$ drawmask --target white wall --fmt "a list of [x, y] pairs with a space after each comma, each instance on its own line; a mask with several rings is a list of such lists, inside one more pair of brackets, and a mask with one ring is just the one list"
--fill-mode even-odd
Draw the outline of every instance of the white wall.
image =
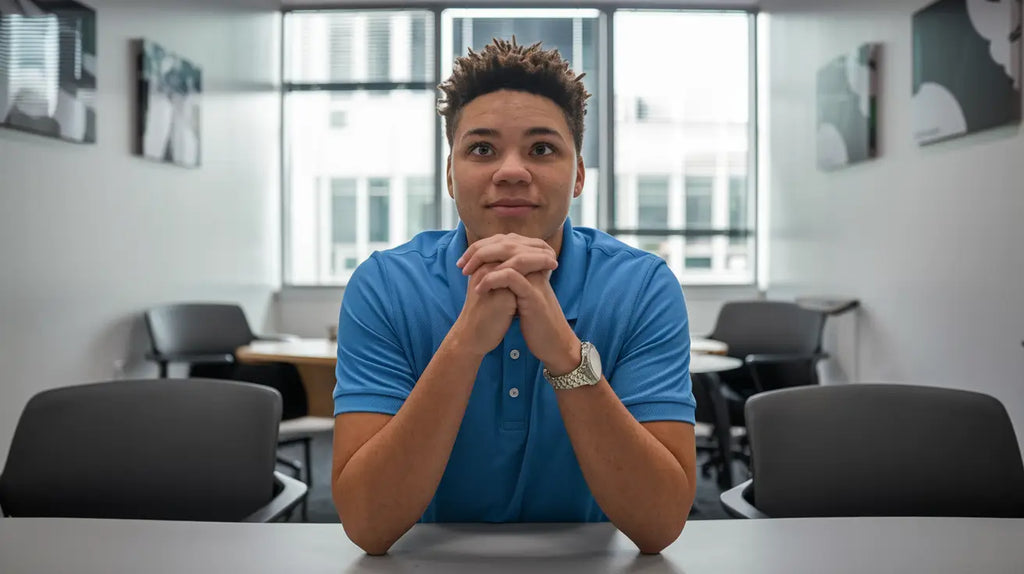
[[[930, 0], [868, 0], [864, 1], [766, 0], [761, 5], [769, 16], [770, 69], [769, 96], [771, 197], [769, 294], [830, 293], [859, 297], [863, 306], [857, 317], [854, 345], [844, 347], [839, 361], [860, 381], [918, 383], [982, 391], [1000, 399], [1013, 417], [1019, 440], [1024, 444], [1024, 230], [1024, 139], [1016, 125], [921, 148], [911, 137], [912, 48], [910, 15]], [[829, 174], [815, 168], [815, 75], [821, 65], [867, 41], [881, 42], [879, 112], [879, 159]]]
[[[279, 26], [276, 0], [214, 0], [207, 2], [86, 0], [98, 12], [98, 144], [81, 145], [0, 129], [0, 460], [4, 460], [19, 413], [31, 395], [48, 388], [115, 377], [115, 361], [127, 359], [126, 374], [148, 376], [156, 372], [140, 360], [149, 342], [138, 317], [141, 310], [158, 303], [192, 299], [229, 300], [243, 303], [256, 330], [264, 327], [270, 313], [271, 295], [279, 285]], [[132, 155], [136, 81], [135, 64], [130, 55], [130, 40], [145, 37], [201, 65], [205, 77], [201, 117], [202, 168], [191, 170], [147, 161]]]

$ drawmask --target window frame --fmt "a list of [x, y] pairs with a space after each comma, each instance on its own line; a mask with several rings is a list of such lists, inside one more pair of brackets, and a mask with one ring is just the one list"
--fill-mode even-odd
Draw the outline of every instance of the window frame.
[[[279, 131], [281, 208], [280, 213], [281, 284], [283, 288], [333, 289], [343, 287], [346, 283], [290, 283], [289, 238], [290, 233], [289, 216], [291, 167], [288, 134], [285, 123], [287, 116], [287, 96], [292, 93], [313, 92], [344, 93], [362, 92], [373, 93], [388, 93], [401, 90], [430, 92], [435, 94], [441, 71], [439, 52], [441, 15], [442, 9], [398, 4], [376, 5], [351, 5], [303, 7], [296, 6], [281, 10], [282, 18], [280, 50], [280, 64], [281, 90], [280, 107], [281, 127]], [[351, 82], [290, 82], [286, 74], [288, 47], [284, 19], [289, 13], [336, 12], [398, 12], [430, 12], [433, 22], [434, 62], [430, 70], [432, 78], [438, 81], [411, 81], [389, 82], [373, 81]], [[434, 113], [434, 155], [432, 180], [439, 181], [440, 176], [439, 169], [442, 159], [443, 124], [441, 117]], [[438, 185], [434, 195], [434, 222], [441, 223], [442, 191]]]
[[[406, 11], [429, 12], [433, 15], [433, 82], [289, 82], [286, 78], [286, 26], [280, 26], [280, 68], [281, 86], [280, 113], [282, 128], [279, 132], [281, 208], [280, 212], [281, 286], [290, 289], [335, 289], [345, 285], [292, 283], [288, 282], [288, 213], [290, 165], [287, 133], [284, 127], [287, 95], [292, 92], [315, 91], [345, 92], [354, 91], [434, 90], [441, 81], [443, 49], [442, 42], [443, 11], [452, 9], [509, 10], [594, 10], [598, 12], [598, 33], [599, 107], [589, 112], [598, 114], [598, 133], [589, 136], [599, 138], [598, 155], [602, 173], [597, 190], [597, 228], [613, 236], [702, 238], [727, 237], [730, 245], [737, 239], [752, 239], [750, 280], [746, 282], [724, 282], [698, 283], [703, 287], [756, 287], [761, 271], [760, 250], [758, 232], [760, 224], [759, 193], [759, 108], [758, 8], [754, 6], [725, 7], [700, 3], [673, 5], [655, 1], [632, 3], [618, 2], [552, 3], [531, 3], [508, 5], [471, 2], [353, 3], [294, 5], [281, 9], [282, 19], [292, 12], [383, 12]], [[748, 96], [747, 207], [748, 227], [739, 229], [729, 227], [703, 229], [634, 227], [628, 228], [613, 226], [616, 220], [615, 121], [611, 100], [614, 95], [614, 15], [618, 11], [726, 12], [747, 14], [749, 92]], [[439, 225], [445, 221], [445, 189], [441, 182], [445, 138], [443, 119], [434, 113], [434, 222]], [[731, 186], [726, 199], [731, 202]]]

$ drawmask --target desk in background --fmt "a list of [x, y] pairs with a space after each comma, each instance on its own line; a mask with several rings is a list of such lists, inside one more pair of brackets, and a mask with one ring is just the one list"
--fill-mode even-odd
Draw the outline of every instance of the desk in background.
[[300, 375], [307, 394], [309, 416], [333, 418], [334, 409], [333, 400], [333, 393], [335, 385], [336, 342], [325, 339], [299, 339], [288, 341], [255, 341], [236, 350], [236, 359], [242, 362], [282, 362], [294, 364]]
[[691, 355], [698, 354], [726, 355], [728, 351], [728, 345], [721, 341], [698, 336], [691, 335]]
[[678, 574], [873, 574], [877, 573], [976, 574], [1020, 574], [1024, 559], [1024, 519], [930, 518], [844, 518], [690, 521], [679, 539], [660, 555], [641, 556], [632, 543], [609, 523], [587, 524], [416, 525], [383, 557], [368, 557], [346, 538], [340, 524], [247, 524], [36, 518], [0, 518], [0, 572], [7, 574], [136, 574], [308, 573], [351, 573], [496, 574], [529, 572], [533, 574], [582, 574], [632, 572]]

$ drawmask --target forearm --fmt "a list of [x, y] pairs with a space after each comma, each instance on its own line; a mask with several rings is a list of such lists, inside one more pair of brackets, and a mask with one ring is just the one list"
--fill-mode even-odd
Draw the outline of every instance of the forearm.
[[383, 553], [421, 517], [437, 489], [446, 466], [462, 420], [482, 357], [468, 351], [449, 333], [401, 408], [385, 426], [353, 454], [332, 484], [334, 500], [346, 531], [351, 539], [372, 555]]
[[687, 476], [682, 465], [666, 447], [629, 413], [605, 379], [596, 385], [556, 392], [563, 420], [586, 482], [599, 505], [615, 526], [635, 542], [642, 552], [656, 553], [676, 539], [683, 528], [693, 501], [695, 476]]

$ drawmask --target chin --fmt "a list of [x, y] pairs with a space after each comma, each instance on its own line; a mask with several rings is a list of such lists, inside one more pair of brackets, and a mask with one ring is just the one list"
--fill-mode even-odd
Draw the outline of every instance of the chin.
[[507, 219], [498, 219], [484, 222], [484, 224], [475, 230], [467, 226], [467, 230], [471, 232], [479, 230], [477, 237], [481, 239], [500, 234], [509, 234], [513, 233], [525, 237], [540, 239], [547, 241], [553, 236], [560, 233], [564, 220], [549, 227], [538, 221]]
[[523, 224], [518, 225], [510, 222], [509, 224], [499, 226], [502, 230], [497, 232], [506, 234], [513, 233], [524, 237], [545, 239], [544, 233], [540, 232], [535, 225]]
[[494, 218], [484, 223], [480, 229], [480, 237], [482, 238], [500, 234], [514, 233], [525, 236], [533, 236], [530, 232], [536, 227], [528, 221], [522, 219], [500, 218]]

